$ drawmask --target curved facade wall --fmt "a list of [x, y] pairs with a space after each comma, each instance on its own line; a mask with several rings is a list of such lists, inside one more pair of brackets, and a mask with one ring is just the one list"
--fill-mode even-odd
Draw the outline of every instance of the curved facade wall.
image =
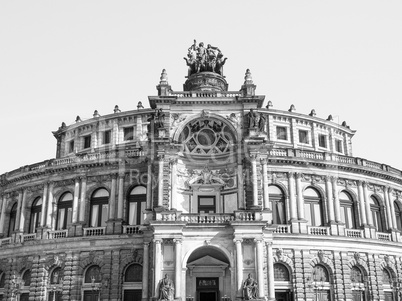
[[158, 86], [159, 96], [148, 97], [152, 108], [121, 112], [116, 107], [113, 114], [102, 116], [96, 113], [92, 119], [61, 126], [54, 134], [57, 140], [57, 158], [16, 169], [1, 176], [0, 253], [0, 295], [6, 300], [84, 300], [146, 300], [167, 298], [162, 291], [166, 281], [175, 289], [168, 298], [195, 300], [264, 299], [275, 300], [397, 300], [400, 284], [398, 276], [402, 272], [401, 241], [400, 232], [402, 228], [401, 172], [389, 166], [353, 156], [351, 140], [355, 132], [348, 127], [310, 115], [299, 114], [293, 109], [285, 111], [261, 107], [265, 97], [256, 95], [252, 81], [248, 76], [240, 92], [220, 91], [195, 91], [173, 92], [165, 79]]

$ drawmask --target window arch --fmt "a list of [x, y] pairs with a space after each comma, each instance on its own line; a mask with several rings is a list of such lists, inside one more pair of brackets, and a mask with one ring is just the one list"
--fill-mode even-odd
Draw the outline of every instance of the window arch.
[[281, 188], [275, 185], [271, 185], [268, 187], [269, 199], [271, 203], [272, 213], [272, 223], [275, 224], [286, 224], [286, 218], [285, 199], [284, 194]]
[[72, 207], [73, 197], [72, 193], [68, 192], [66, 192], [59, 198], [57, 206], [57, 215], [56, 230], [60, 230], [68, 228], [72, 222]]
[[396, 220], [397, 225], [396, 226], [398, 230], [402, 231], [402, 208], [401, 204], [397, 201], [394, 201], [394, 208], [395, 212]]
[[354, 229], [356, 228], [355, 209], [355, 205], [352, 197], [349, 192], [345, 191], [341, 191], [339, 194], [339, 198], [341, 213], [341, 221], [346, 225], [344, 226], [348, 229]]
[[323, 207], [322, 198], [320, 194], [314, 187], [309, 187], [304, 190], [303, 194], [304, 200], [304, 205], [305, 217], [309, 226], [320, 226], [324, 225], [323, 212]]
[[328, 271], [326, 267], [320, 264], [314, 266], [312, 273], [312, 278], [309, 279], [309, 285], [314, 291], [315, 296], [315, 300], [321, 301], [325, 301], [334, 300], [334, 299], [332, 295], [332, 287], [330, 281], [330, 276]]
[[143, 212], [146, 208], [146, 187], [142, 186], [135, 186], [131, 191], [127, 199], [127, 223], [130, 225], [138, 225], [143, 224], [144, 218]]
[[37, 228], [40, 226], [41, 217], [42, 211], [42, 199], [43, 198], [39, 197], [37, 198], [36, 198], [32, 205], [31, 210], [30, 222], [29, 233], [35, 233]]
[[84, 283], [101, 283], [101, 279], [102, 280], [100, 267], [98, 265], [95, 265], [91, 266], [86, 270], [84, 279]]
[[351, 280], [352, 292], [353, 300], [358, 300], [358, 301], [362, 300], [366, 300], [366, 292], [364, 274], [360, 268], [354, 265], [351, 269], [351, 274], [350, 278]]
[[106, 226], [106, 222], [108, 219], [108, 207], [109, 193], [106, 189], [102, 188], [100, 188], [93, 193], [91, 197], [90, 206], [90, 223], [89, 223], [91, 227], [102, 227]]
[[12, 207], [10, 213], [9, 225], [8, 230], [8, 237], [11, 237], [12, 234], [15, 229], [16, 218], [17, 212], [17, 203], [15, 203]]
[[377, 231], [382, 232], [383, 232], [385, 228], [383, 224], [383, 220], [382, 217], [383, 211], [382, 206], [381, 206], [379, 201], [376, 197], [372, 195], [369, 200], [370, 208], [372, 216], [373, 224]]
[[124, 282], [142, 282], [142, 275], [143, 267], [139, 264], [135, 264], [132, 264], [126, 269], [124, 277]]

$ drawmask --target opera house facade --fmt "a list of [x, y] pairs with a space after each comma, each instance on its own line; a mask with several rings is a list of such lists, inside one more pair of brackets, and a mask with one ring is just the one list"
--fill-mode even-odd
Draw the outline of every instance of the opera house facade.
[[186, 301], [283, 300], [345, 300], [399, 300], [402, 292], [402, 172], [388, 165], [352, 156], [352, 138], [355, 133], [345, 122], [337, 124], [331, 118], [318, 118], [314, 111], [303, 115], [293, 106], [280, 111], [258, 94], [249, 69], [239, 90], [230, 92], [222, 70], [226, 60], [219, 48], [195, 43], [188, 50], [186, 60], [188, 72], [182, 91], [176, 91], [169, 85], [166, 70], [162, 71], [156, 95], [149, 97], [149, 109], [140, 103], [129, 111], [121, 111], [117, 105], [108, 115], [95, 111], [93, 118], [62, 125], [53, 134], [56, 139], [56, 157], [5, 173], [0, 177], [0, 300], [75, 300], [93, 301], [98, 300], [181, 300]]

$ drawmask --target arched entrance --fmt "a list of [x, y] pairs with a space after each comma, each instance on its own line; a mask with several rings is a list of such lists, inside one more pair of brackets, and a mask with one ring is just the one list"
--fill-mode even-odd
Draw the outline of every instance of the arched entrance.
[[196, 249], [189, 257], [187, 261], [186, 282], [186, 295], [194, 298], [194, 301], [218, 301], [225, 296], [231, 296], [231, 281], [230, 262], [224, 253], [218, 249], [211, 246], [207, 246]]

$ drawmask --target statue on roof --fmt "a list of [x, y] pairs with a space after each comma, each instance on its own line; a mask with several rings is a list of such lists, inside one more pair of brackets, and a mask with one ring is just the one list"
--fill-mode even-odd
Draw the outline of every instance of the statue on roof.
[[188, 49], [187, 57], [184, 58], [189, 69], [188, 72], [188, 76], [196, 73], [203, 72], [213, 72], [222, 75], [223, 70], [223, 66], [225, 63], [227, 58], [223, 58], [223, 55], [219, 48], [208, 44], [206, 48], [203, 42], [200, 42], [197, 47], [196, 39], [194, 42]]

